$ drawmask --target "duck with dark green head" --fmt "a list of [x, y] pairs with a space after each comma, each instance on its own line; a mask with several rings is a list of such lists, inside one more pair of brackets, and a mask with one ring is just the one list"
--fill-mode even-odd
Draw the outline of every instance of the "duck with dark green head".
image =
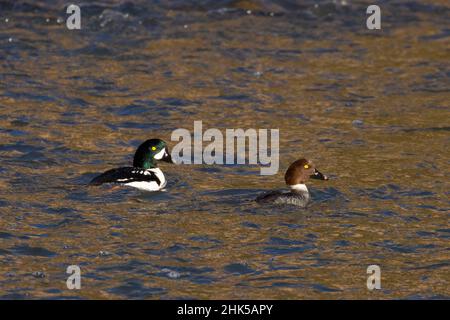
[[163, 189], [167, 182], [162, 171], [157, 166], [156, 162], [159, 161], [174, 163], [169, 152], [167, 145], [162, 139], [149, 139], [139, 146], [135, 153], [132, 167], [122, 167], [109, 170], [94, 178], [88, 185], [99, 185], [107, 183], [114, 183], [133, 187], [147, 191], [157, 191]]

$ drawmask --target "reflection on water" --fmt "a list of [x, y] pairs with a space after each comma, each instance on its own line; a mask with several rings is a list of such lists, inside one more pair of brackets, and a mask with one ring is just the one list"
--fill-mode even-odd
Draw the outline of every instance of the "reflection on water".
[[[0, 297], [8, 298], [448, 298], [450, 235], [448, 189], [449, 97], [449, 52], [450, 8], [447, 1], [398, 1], [382, 4], [382, 31], [369, 31], [365, 27], [367, 1], [235, 1], [170, 1], [154, 4], [143, 1], [96, 2], [82, 6], [82, 31], [69, 31], [64, 27], [65, 1], [3, 1], [0, 5]], [[202, 120], [205, 128], [280, 128], [280, 172], [273, 176], [260, 176], [257, 166], [161, 165], [169, 181], [166, 192], [146, 193], [128, 189], [88, 188], [84, 185], [99, 172], [130, 163], [138, 143], [155, 136], [169, 141], [171, 132], [180, 126], [192, 131], [194, 120]], [[250, 201], [267, 189], [283, 187], [284, 169], [300, 155], [314, 160], [332, 180], [310, 184], [314, 203], [307, 211], [289, 207], [261, 207]], [[373, 263], [382, 267], [382, 290], [370, 293], [366, 287], [366, 268]], [[82, 271], [82, 290], [66, 290], [66, 266], [77, 263]]]

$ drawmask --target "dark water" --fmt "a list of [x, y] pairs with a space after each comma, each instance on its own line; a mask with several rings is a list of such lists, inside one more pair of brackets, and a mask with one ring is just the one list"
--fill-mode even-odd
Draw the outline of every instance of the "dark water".
[[[448, 1], [380, 1], [383, 29], [371, 32], [365, 28], [366, 10], [371, 1], [200, 1], [95, 1], [82, 4], [82, 31], [66, 30], [65, 1], [0, 1], [0, 298], [258, 298], [449, 298], [450, 236], [449, 209], [450, 9]], [[172, 130], [182, 127], [193, 130], [193, 120], [202, 120], [204, 128], [280, 128], [280, 172], [273, 176], [260, 176], [258, 166], [161, 165], [169, 181], [166, 192], [148, 193], [128, 189], [88, 188], [84, 185], [100, 171], [130, 163], [135, 147], [148, 138], [159, 137], [169, 141]], [[262, 191], [283, 186], [283, 173], [292, 161], [303, 156], [313, 159], [321, 170], [332, 177], [329, 182], [311, 182], [313, 205], [305, 210], [288, 207], [260, 207], [251, 201]], [[381, 266], [382, 289], [371, 293], [366, 286], [366, 268], [373, 263]], [[82, 290], [66, 289], [66, 266], [74, 264], [81, 266]]]

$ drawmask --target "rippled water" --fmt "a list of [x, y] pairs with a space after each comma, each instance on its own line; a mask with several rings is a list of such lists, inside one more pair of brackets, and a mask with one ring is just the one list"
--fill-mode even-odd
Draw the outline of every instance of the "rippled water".
[[[0, 298], [288, 298], [448, 298], [450, 273], [449, 174], [450, 7], [448, 1], [381, 1], [382, 31], [370, 31], [365, 28], [366, 8], [372, 1], [212, 1], [102, 1], [82, 3], [82, 30], [70, 31], [65, 28], [65, 1], [1, 1], [0, 8]], [[171, 130], [182, 127], [192, 130], [194, 120], [202, 120], [205, 128], [280, 128], [280, 172], [273, 176], [260, 176], [257, 165], [160, 165], [169, 181], [166, 192], [147, 193], [129, 189], [86, 188], [88, 180], [107, 169], [130, 164], [136, 146], [148, 138], [157, 137], [170, 141]], [[262, 207], [251, 201], [262, 191], [283, 187], [283, 173], [292, 161], [303, 156], [311, 158], [331, 180], [310, 183], [314, 204], [305, 210], [289, 207]], [[366, 287], [366, 268], [373, 263], [382, 267], [382, 289], [371, 293]], [[67, 265], [79, 264], [82, 274], [82, 290], [66, 289]]]

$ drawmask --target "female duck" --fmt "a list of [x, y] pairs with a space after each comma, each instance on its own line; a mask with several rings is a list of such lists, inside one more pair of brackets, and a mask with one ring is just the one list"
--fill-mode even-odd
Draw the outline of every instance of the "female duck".
[[171, 163], [173, 162], [166, 144], [163, 140], [157, 139], [150, 139], [141, 144], [135, 152], [133, 163], [133, 167], [122, 167], [109, 170], [94, 178], [88, 185], [100, 185], [106, 183], [114, 183], [128, 186], [147, 191], [157, 191], [163, 189], [167, 183], [163, 173], [156, 165], [156, 161], [159, 160]]
[[285, 174], [285, 182], [290, 187], [290, 191], [272, 191], [261, 195], [257, 197], [256, 201], [260, 203], [290, 204], [302, 207], [306, 207], [310, 199], [310, 195], [305, 183], [311, 178], [322, 180], [328, 180], [328, 177], [324, 175], [317, 170], [312, 162], [306, 159], [299, 159], [291, 164]]

